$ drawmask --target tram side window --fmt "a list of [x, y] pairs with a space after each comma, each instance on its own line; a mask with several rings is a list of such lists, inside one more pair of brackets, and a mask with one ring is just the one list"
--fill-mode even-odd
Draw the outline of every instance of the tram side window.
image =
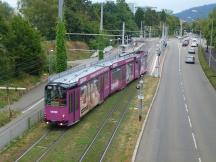
[[79, 103], [78, 105], [79, 101], [79, 97], [78, 93], [75, 93], [75, 110], [78, 110]]
[[74, 94], [72, 93], [70, 94], [69, 95], [69, 111], [70, 113], [73, 112], [74, 108]]
[[113, 69], [112, 74], [112, 83], [111, 88], [112, 90], [118, 87], [119, 87], [119, 86], [121, 83], [121, 68], [115, 68], [117, 69]]
[[89, 104], [88, 104], [90, 108], [94, 107], [95, 106], [99, 103], [100, 99], [100, 91], [99, 80], [100, 79], [96, 78], [94, 79], [88, 83], [90, 87], [90, 93], [91, 91], [90, 96], [90, 100]]
[[46, 105], [57, 106], [65, 106], [66, 104], [66, 89], [62, 87], [54, 85], [48, 85], [45, 89], [45, 101]]
[[82, 85], [80, 89], [80, 108], [81, 110], [86, 108], [88, 104], [89, 100], [88, 93], [88, 89], [87, 85]]
[[130, 63], [126, 65], [126, 82], [128, 83], [133, 80], [133, 65], [134, 64]]
[[109, 79], [108, 72], [104, 74], [104, 82], [105, 88], [109, 88]]
[[144, 73], [145, 69], [145, 63], [144, 60], [145, 62], [144, 58], [141, 58], [141, 73]]

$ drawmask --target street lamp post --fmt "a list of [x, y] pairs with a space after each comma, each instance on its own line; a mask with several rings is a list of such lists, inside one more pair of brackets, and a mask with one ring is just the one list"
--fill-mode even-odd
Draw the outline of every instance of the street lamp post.
[[117, 51], [119, 55], [120, 52], [120, 48], [119, 50], [120, 46], [120, 38], [117, 38], [118, 46], [118, 50]]
[[110, 47], [112, 44], [112, 39], [110, 39]]
[[101, 4], [101, 11], [100, 24], [100, 31], [102, 34], [103, 30], [103, 1]]
[[49, 63], [49, 76], [51, 73], [51, 55], [50, 54], [55, 50], [52, 49], [50, 50], [48, 50], [48, 55], [49, 59], [48, 57]]
[[209, 60], [209, 69], [211, 66], [211, 62], [212, 52], [212, 48], [213, 34], [213, 18], [212, 20], [211, 33], [210, 47]]
[[138, 83], [136, 88], [137, 88], [138, 95], [137, 96], [137, 97], [139, 101], [138, 110], [139, 108], [139, 121], [143, 120], [142, 119], [142, 112], [144, 105], [143, 106], [144, 94], [144, 82], [143, 75], [141, 75], [141, 78]]
[[63, 10], [64, 0], [59, 0], [58, 4], [59, 2], [58, 7], [58, 16], [61, 20], [62, 22], [63, 18]]

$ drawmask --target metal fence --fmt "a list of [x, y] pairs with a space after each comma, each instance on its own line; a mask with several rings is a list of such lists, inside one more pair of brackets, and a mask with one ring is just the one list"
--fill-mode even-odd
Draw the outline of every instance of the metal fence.
[[215, 58], [216, 55], [214, 54], [210, 55], [210, 52], [205, 52], [205, 57], [209, 64], [209, 57], [211, 57], [210, 60], [210, 66], [215, 72], [216, 74], [216, 56]]
[[0, 149], [2, 149], [8, 144], [14, 140], [24, 134], [22, 133], [29, 129], [36, 123], [37, 123], [42, 120], [43, 116], [43, 111], [42, 107], [41, 109], [38, 109], [33, 112], [28, 112], [30, 113], [19, 115], [21, 116], [5, 126], [1, 128], [0, 129]]

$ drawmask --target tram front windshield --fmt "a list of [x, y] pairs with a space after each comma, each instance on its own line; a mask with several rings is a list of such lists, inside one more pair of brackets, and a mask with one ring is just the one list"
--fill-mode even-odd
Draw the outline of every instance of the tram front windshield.
[[47, 85], [45, 89], [45, 101], [46, 105], [57, 106], [65, 106], [66, 104], [66, 89], [57, 85]]

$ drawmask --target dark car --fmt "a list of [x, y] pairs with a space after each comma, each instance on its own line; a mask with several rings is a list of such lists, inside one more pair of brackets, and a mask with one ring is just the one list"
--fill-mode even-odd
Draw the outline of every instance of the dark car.
[[182, 46], [188, 46], [189, 42], [189, 40], [184, 40], [182, 44]]

